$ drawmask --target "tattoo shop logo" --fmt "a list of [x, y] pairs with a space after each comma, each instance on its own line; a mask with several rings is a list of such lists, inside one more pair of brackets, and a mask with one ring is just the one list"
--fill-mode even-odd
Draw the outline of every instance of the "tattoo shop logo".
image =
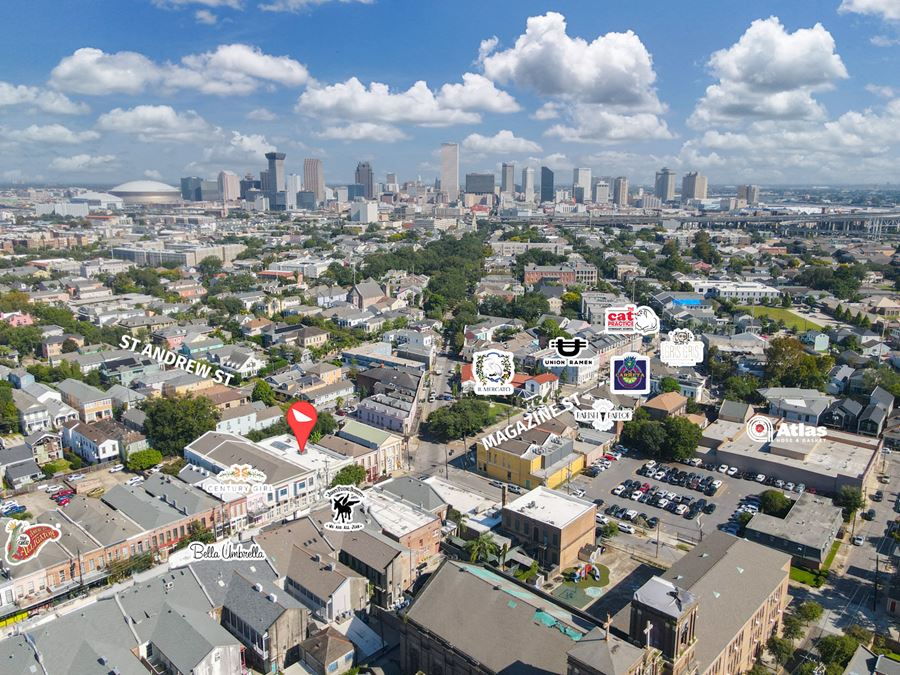
[[545, 367], [589, 366], [594, 364], [594, 358], [577, 358], [589, 345], [586, 339], [578, 337], [568, 338], [558, 337], [550, 340], [549, 345], [557, 352], [557, 357], [545, 357], [542, 361]]
[[809, 425], [802, 423], [793, 423], [783, 422], [776, 429], [774, 421], [770, 418], [763, 415], [755, 415], [748, 420], [746, 424], [747, 436], [753, 441], [763, 443], [770, 442], [774, 440], [789, 440], [799, 442], [807, 442], [814, 443], [827, 434], [827, 427]]
[[610, 359], [610, 393], [636, 396], [650, 394], [650, 361], [648, 357], [633, 352], [629, 352]]
[[344, 532], [361, 530], [364, 526], [364, 522], [355, 522], [354, 519], [356, 507], [361, 506], [364, 501], [364, 493], [356, 487], [350, 486], [337, 486], [326, 491], [325, 496], [331, 501], [332, 521], [322, 525], [327, 530]]
[[475, 385], [474, 390], [476, 395], [509, 395], [513, 393], [514, 389], [511, 383], [515, 373], [514, 355], [510, 352], [499, 350], [478, 351], [473, 354], [473, 372], [475, 379]]
[[669, 332], [668, 339], [660, 342], [660, 360], [665, 364], [672, 367], [695, 366], [703, 362], [704, 354], [704, 345], [702, 341], [696, 339], [692, 331], [685, 329], [676, 329]]
[[55, 526], [44, 524], [37, 524], [29, 525], [24, 521], [11, 520], [6, 526], [8, 537], [4, 552], [5, 561], [9, 565], [20, 565], [37, 556], [41, 549], [50, 542], [59, 540], [61, 536], [61, 530]]
[[658, 317], [653, 309], [647, 306], [637, 306], [631, 304], [619, 307], [609, 307], [604, 310], [604, 320], [605, 332], [609, 334], [634, 334], [649, 335], [659, 332], [660, 322]]
[[611, 431], [614, 427], [616, 422], [623, 421], [630, 421], [633, 416], [633, 411], [626, 408], [618, 407], [611, 401], [607, 399], [596, 399], [593, 403], [591, 409], [585, 410], [578, 409], [573, 412], [576, 421], [583, 422], [590, 422], [594, 429], [601, 431]]

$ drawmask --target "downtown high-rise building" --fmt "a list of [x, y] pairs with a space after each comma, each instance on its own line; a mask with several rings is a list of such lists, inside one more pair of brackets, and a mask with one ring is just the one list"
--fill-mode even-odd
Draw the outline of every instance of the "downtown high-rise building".
[[449, 201], [453, 202], [457, 200], [459, 195], [459, 146], [455, 143], [442, 143], [440, 152], [441, 160], [440, 182], [441, 180], [441, 191], [447, 194]]
[[526, 203], [534, 203], [535, 183], [534, 168], [530, 167], [524, 167], [522, 171], [521, 187], [522, 187], [523, 198]]
[[489, 194], [493, 195], [495, 190], [495, 175], [492, 173], [468, 173], [465, 177], [465, 193], [480, 195]]
[[663, 202], [669, 202], [675, 200], [676, 176], [674, 172], [667, 168], [664, 168], [656, 173], [655, 181], [654, 194], [657, 197]]
[[298, 195], [303, 189], [301, 178], [298, 174], [290, 173], [286, 178], [285, 193], [286, 191], [285, 201], [287, 209], [295, 209], [299, 204]]
[[608, 183], [604, 180], [598, 179], [593, 185], [592, 201], [596, 204], [605, 204], [609, 202], [610, 192]]
[[239, 177], [234, 173], [226, 171], [219, 172], [217, 179], [219, 195], [223, 202], [233, 202], [241, 199], [241, 182]]
[[363, 197], [366, 199], [372, 199], [375, 193], [374, 186], [374, 175], [373, 170], [369, 162], [362, 161], [358, 163], [355, 173], [355, 182], [363, 187]]
[[503, 163], [501, 169], [501, 193], [506, 195], [513, 196], [515, 192], [515, 164], [511, 163]]
[[573, 190], [579, 187], [583, 189], [585, 196], [589, 196], [591, 188], [591, 168], [575, 168], [573, 171]]
[[738, 187], [737, 196], [738, 200], [742, 200], [749, 205], [755, 205], [759, 203], [759, 198], [760, 190], [758, 185], [742, 185]]
[[555, 189], [554, 174], [552, 170], [545, 166], [541, 166], [541, 173], [540, 196], [540, 202], [555, 202]]
[[617, 206], [622, 207], [629, 205], [629, 189], [627, 177], [620, 176], [620, 177], [615, 178], [613, 185], [613, 201]]
[[321, 159], [313, 158], [306, 158], [304, 161], [302, 191], [313, 192], [315, 201], [318, 204], [324, 202], [325, 198], [325, 185], [323, 163]]
[[268, 185], [268, 191], [273, 194], [285, 190], [285, 184], [284, 161], [286, 154], [281, 152], [269, 152], [264, 155], [268, 161], [267, 181]]
[[681, 197], [682, 201], [695, 200], [703, 200], [707, 198], [707, 177], [697, 172], [690, 172], [683, 177], [682, 182]]

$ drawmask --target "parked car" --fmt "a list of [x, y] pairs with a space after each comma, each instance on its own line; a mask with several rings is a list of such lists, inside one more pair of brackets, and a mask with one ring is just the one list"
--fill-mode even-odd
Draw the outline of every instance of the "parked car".
[[579, 498], [583, 498], [586, 494], [585, 490], [580, 488], [577, 488], [572, 491], [573, 495]]
[[618, 527], [621, 532], [628, 534], [634, 534], [635, 528], [631, 525], [627, 523], [619, 523]]
[[130, 479], [126, 482], [126, 485], [130, 486], [134, 486], [144, 482], [144, 478], [140, 476], [137, 476]]
[[728, 465], [724, 464], [723, 464], [718, 467], [717, 471], [720, 473], [726, 473], [729, 469]]
[[624, 491], [626, 489], [624, 484], [619, 484], [621, 485], [618, 485], [612, 489], [612, 494], [616, 496], [620, 496]]
[[58, 500], [58, 506], [63, 507], [67, 506], [71, 501], [70, 497], [65, 497]]
[[69, 489], [64, 488], [49, 496], [50, 498], [56, 500], [62, 497], [66, 497], [75, 494], [75, 490]]
[[872, 501], [879, 502], [883, 501], [883, 494], [884, 494], [882, 490], [877, 490], [872, 496]]
[[855, 535], [852, 539], [852, 544], [856, 546], [862, 546], [864, 543], [864, 537], [861, 535]]
[[509, 484], [508, 486], [508, 490], [510, 493], [519, 495], [523, 494], [522, 488], [520, 486], [513, 484]]
[[730, 467], [726, 472], [728, 476], [733, 476], [738, 472], [738, 468], [736, 467]]
[[83, 479], [86, 475], [81, 473], [75, 473], [77, 474], [72, 474], [66, 477], [70, 481], [77, 481]]
[[502, 489], [503, 485], [504, 485], [501, 481], [497, 480], [490, 480], [489, 483], [491, 486]]
[[597, 524], [603, 525], [607, 525], [610, 521], [607, 517], [601, 514], [597, 514], [595, 518]]
[[26, 506], [18, 505], [5, 510], [2, 513], [3, 516], [8, 517], [17, 514], [26, 512]]
[[862, 515], [863, 518], [870, 521], [874, 520], [876, 516], [876, 514], [875, 510], [870, 508], [864, 513]]
[[50, 485], [46, 488], [48, 492], [57, 492], [66, 488], [65, 487], [64, 485], [52, 484], [54, 485]]
[[120, 463], [113, 466], [109, 469], [109, 473], [113, 473], [120, 472], [124, 470], [124, 465]]

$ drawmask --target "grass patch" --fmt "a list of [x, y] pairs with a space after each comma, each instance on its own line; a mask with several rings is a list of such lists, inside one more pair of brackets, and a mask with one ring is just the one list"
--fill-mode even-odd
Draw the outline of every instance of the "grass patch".
[[827, 577], [827, 573], [824, 574], [815, 572], [802, 568], [791, 566], [790, 571], [790, 579], [799, 583], [818, 588], [824, 584]]
[[[596, 580], [589, 576], [579, 582], [565, 581], [550, 594], [561, 601], [579, 608], [582, 608], [594, 601], [602, 595], [601, 589], [609, 584], [609, 569], [602, 565], [594, 565], [600, 570], [600, 579]], [[563, 573], [571, 572], [574, 568], [567, 568]]]
[[492, 401], [489, 405], [489, 420], [486, 426], [490, 426], [505, 418], [507, 409], [509, 411], [510, 418], [518, 412], [515, 406]]
[[821, 325], [807, 318], [799, 316], [788, 309], [777, 307], [753, 306], [738, 306], [734, 309], [738, 312], [750, 314], [755, 317], [767, 317], [771, 320], [776, 321], [782, 320], [788, 329], [792, 328], [798, 331], [812, 330], [822, 330]]
[[823, 572], [827, 572], [831, 567], [842, 542], [839, 540], [835, 540], [824, 562], [822, 569]]
[[688, 545], [683, 543], [680, 543], [676, 544], [676, 549], [681, 550], [687, 552], [691, 551], [692, 549], [693, 548]]

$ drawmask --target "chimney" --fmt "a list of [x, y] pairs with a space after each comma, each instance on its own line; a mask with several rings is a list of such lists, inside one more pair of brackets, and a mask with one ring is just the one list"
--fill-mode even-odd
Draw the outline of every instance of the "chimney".
[[504, 483], [501, 489], [501, 506], [506, 506], [507, 502], [508, 492], [508, 486]]
[[257, 583], [253, 585], [253, 589], [258, 592], [262, 592], [262, 585], [259, 583]]
[[267, 599], [272, 602], [275, 603], [277, 600], [277, 594], [273, 593], [271, 593], [267, 595]]

